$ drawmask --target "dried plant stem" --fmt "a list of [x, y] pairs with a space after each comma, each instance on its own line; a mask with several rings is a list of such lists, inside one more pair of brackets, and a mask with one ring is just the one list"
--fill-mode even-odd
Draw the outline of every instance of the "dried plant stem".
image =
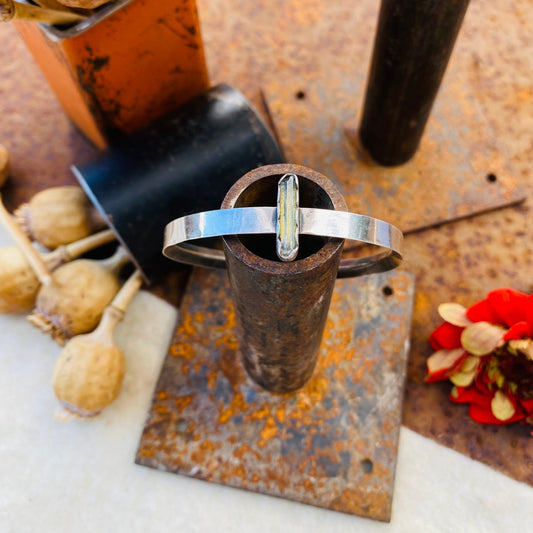
[[143, 278], [140, 271], [136, 270], [128, 279], [114, 298], [110, 305], [103, 312], [101, 321], [96, 329], [87, 336], [94, 342], [98, 342], [108, 346], [114, 346], [113, 335], [114, 330], [118, 323], [121, 322], [127, 309], [133, 298], [143, 283]]
[[47, 285], [51, 283], [51, 272], [41, 255], [32, 245], [28, 238], [18, 226], [10, 214], [6, 209], [3, 203], [1, 193], [0, 196], [0, 220], [16, 242], [28, 260], [38, 278], [42, 285]]
[[70, 24], [83, 20], [87, 17], [70, 11], [43, 8], [38, 6], [17, 2], [13, 0], [0, 0], [0, 22], [8, 22], [17, 19], [28, 20], [40, 23], [51, 24]]
[[93, 9], [105, 4], [110, 3], [115, 0], [58, 0], [63, 4], [72, 8], [83, 9]]
[[112, 301], [110, 305], [123, 313], [125, 312], [131, 301], [143, 283], [143, 278], [140, 271], [136, 270], [127, 280]]
[[105, 230], [65, 246], [66, 251], [71, 258], [77, 257], [90, 250], [116, 240], [116, 236], [112, 230]]
[[105, 230], [89, 236], [69, 244], [60, 246], [53, 251], [43, 255], [45, 262], [50, 270], [54, 270], [59, 266], [72, 260], [98, 247], [116, 240], [116, 236], [112, 230]]
[[64, 11], [70, 11], [68, 7], [62, 4], [56, 0], [34, 0], [36, 4], [43, 8]]
[[35, 0], [33, 1], [41, 7], [54, 10], [60, 10], [73, 13], [72, 12], [87, 16], [87, 17], [93, 14], [95, 12], [91, 9], [84, 9], [73, 7], [69, 7], [68, 4], [64, 4], [56, 0]]
[[97, 328], [86, 336], [94, 342], [98, 342], [108, 346], [114, 346], [113, 335], [114, 330], [118, 323], [121, 322], [127, 309], [133, 298], [143, 283], [143, 278], [140, 270], [135, 270], [121, 288], [112, 301], [106, 308], [102, 314], [102, 318]]
[[127, 251], [121, 246], [119, 246], [113, 255], [109, 258], [98, 261], [101, 266], [105, 268], [109, 271], [116, 275], [118, 275], [124, 266], [131, 260], [129, 255]]

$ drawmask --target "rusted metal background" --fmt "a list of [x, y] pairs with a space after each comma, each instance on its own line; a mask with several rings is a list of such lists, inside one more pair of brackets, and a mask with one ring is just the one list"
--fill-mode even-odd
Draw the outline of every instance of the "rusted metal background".
[[386, 168], [376, 164], [364, 153], [357, 138], [358, 122], [356, 116], [358, 108], [362, 105], [366, 72], [362, 70], [349, 76], [343, 71], [329, 70], [327, 78], [320, 74], [294, 76], [289, 72], [280, 72], [278, 80], [266, 83], [263, 90], [269, 111], [287, 160], [313, 168], [335, 180], [344, 196], [350, 210], [386, 220], [408, 232], [524, 200], [524, 194], [513, 177], [477, 102], [463, 77], [448, 76], [437, 99], [419, 148], [414, 157], [402, 166]]
[[[468, 305], [484, 297], [487, 291], [502, 286], [509, 286], [528, 293], [533, 292], [533, 202], [529, 199], [519, 207], [503, 209], [407, 236], [405, 243], [406, 261], [403, 267], [416, 274], [416, 295], [403, 424], [458, 451], [483, 462], [517, 479], [533, 485], [533, 449], [528, 429], [520, 425], [495, 427], [479, 425], [470, 420], [465, 406], [452, 405], [447, 396], [449, 389], [446, 384], [424, 384], [425, 361], [431, 350], [426, 339], [440, 320], [435, 309], [440, 302], [454, 300]], [[290, 72], [294, 77], [320, 72], [325, 81], [332, 71], [345, 71], [348, 80], [353, 72], [367, 72], [379, 4], [374, 0], [342, 2], [283, 0], [197, 0], [210, 77], [213, 83], [226, 82], [234, 85], [261, 108], [260, 88], [270, 83], [280, 81], [280, 72]], [[505, 159], [529, 198], [533, 198], [533, 42], [531, 35], [533, 4], [528, 0], [509, 2], [471, 0], [449, 67], [447, 78], [459, 75], [479, 103]], [[0, 104], [1, 112], [0, 141], [9, 148], [12, 158], [12, 177], [1, 193], [11, 209], [38, 190], [56, 184], [75, 183], [68, 166], [96, 152], [70, 124], [14, 29], [8, 24], [0, 25]], [[184, 275], [180, 273], [159, 282], [154, 291], [174, 303], [179, 301]]]
[[381, 520], [390, 519], [407, 352], [414, 288], [412, 275], [402, 272], [395, 272], [336, 282], [317, 368], [310, 381], [298, 392], [275, 395], [263, 390], [248, 377], [242, 365], [234, 330], [235, 320], [226, 272], [195, 269], [182, 301], [178, 327], [163, 367], [135, 460], [140, 464], [214, 482]]

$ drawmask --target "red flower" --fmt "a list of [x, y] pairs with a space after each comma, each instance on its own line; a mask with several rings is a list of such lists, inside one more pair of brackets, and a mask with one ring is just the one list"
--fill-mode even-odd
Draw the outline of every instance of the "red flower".
[[427, 359], [427, 382], [450, 379], [454, 385], [449, 397], [455, 402], [469, 404], [469, 415], [476, 421], [487, 424], [505, 424], [521, 420], [533, 425], [533, 297], [511, 289], [502, 288], [489, 292], [486, 298], [467, 309], [459, 304], [449, 303], [439, 305], [439, 314], [446, 321], [433, 331], [429, 340], [431, 345], [436, 351]]

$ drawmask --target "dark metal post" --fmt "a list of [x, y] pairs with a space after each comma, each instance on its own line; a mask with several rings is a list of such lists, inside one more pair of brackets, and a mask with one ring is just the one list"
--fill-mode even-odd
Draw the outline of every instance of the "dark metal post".
[[422, 135], [468, 5], [469, 0], [382, 0], [371, 68], [367, 88], [360, 133], [361, 142], [375, 161], [384, 166], [392, 166], [404, 163], [414, 155]]
[[[300, 235], [299, 254], [294, 262], [282, 262], [277, 259], [275, 235], [259, 236], [224, 237], [224, 248], [244, 365], [251, 378], [270, 392], [288, 392], [302, 387], [312, 375], [317, 359], [343, 246], [343, 239], [329, 239]], [[278, 180], [285, 174], [296, 174], [299, 180], [300, 206], [346, 210], [344, 199], [327, 178], [312, 170], [295, 165], [270, 165], [248, 173], [231, 188], [222, 204], [222, 208], [275, 205]]]

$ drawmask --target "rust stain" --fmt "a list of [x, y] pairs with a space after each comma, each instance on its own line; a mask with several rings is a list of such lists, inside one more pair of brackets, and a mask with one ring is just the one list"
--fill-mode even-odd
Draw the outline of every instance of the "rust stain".
[[154, 449], [144, 448], [142, 448], [138, 450], [138, 454], [143, 457], [146, 458], [153, 458], [156, 452]]
[[[193, 395], [185, 395], [183, 396], [177, 397], [174, 402], [174, 407], [175, 405], [176, 410], [180, 411], [184, 409], [191, 403], [193, 399]], [[166, 398], [165, 399], [169, 396], [165, 393]], [[161, 393], [158, 393], [158, 400], [159, 398], [159, 394]]]
[[278, 435], [278, 430], [274, 417], [270, 416], [265, 420], [265, 424], [263, 428], [260, 432], [261, 439], [259, 440], [258, 445], [260, 447], [265, 447], [268, 441], [272, 439]]
[[190, 360], [195, 357], [194, 356], [194, 351], [192, 346], [188, 345], [183, 345], [185, 346], [172, 346], [171, 356], [178, 357]]
[[245, 402], [241, 393], [236, 393], [233, 397], [231, 403], [228, 407], [224, 407], [220, 415], [218, 420], [220, 424], [224, 424], [230, 420], [231, 418], [248, 410], [248, 406]]

